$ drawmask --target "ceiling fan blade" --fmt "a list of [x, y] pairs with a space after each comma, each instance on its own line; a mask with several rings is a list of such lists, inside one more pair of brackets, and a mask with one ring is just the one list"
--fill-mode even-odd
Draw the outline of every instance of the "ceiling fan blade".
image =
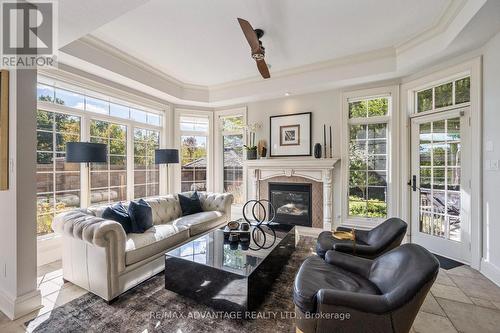
[[264, 59], [261, 60], [256, 60], [257, 66], [259, 71], [264, 79], [267, 79], [271, 77], [270, 74], [269, 69]]
[[255, 32], [253, 28], [248, 21], [244, 20], [245, 19], [238, 18], [238, 21], [247, 40], [251, 48], [252, 54], [257, 53], [261, 53], [261, 49], [259, 41]]

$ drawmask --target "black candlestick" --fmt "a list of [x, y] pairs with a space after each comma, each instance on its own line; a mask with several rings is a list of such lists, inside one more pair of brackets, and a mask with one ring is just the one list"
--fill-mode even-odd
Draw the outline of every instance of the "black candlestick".
[[332, 149], [333, 151], [332, 142], [332, 128], [330, 125], [329, 130], [330, 128], [330, 134], [329, 132], [330, 136], [329, 144], [330, 152], [330, 158], [334, 157], [331, 155], [333, 154]]
[[326, 138], [326, 123], [324, 126], [324, 157], [327, 158], [327, 153]]

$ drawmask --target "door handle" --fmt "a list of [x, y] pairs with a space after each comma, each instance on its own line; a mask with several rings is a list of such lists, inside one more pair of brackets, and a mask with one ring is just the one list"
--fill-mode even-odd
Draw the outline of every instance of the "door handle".
[[417, 191], [416, 176], [417, 175], [412, 175], [412, 180], [410, 180], [407, 184], [407, 185], [412, 187], [412, 191]]

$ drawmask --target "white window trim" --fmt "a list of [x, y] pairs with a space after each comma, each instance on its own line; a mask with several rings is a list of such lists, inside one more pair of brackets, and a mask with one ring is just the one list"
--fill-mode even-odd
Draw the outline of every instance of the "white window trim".
[[[179, 154], [181, 154], [181, 141], [180, 139], [182, 135], [193, 135], [208, 136], [207, 143], [207, 192], [214, 192], [214, 170], [213, 163], [214, 165], [212, 149], [213, 150], [214, 125], [213, 122], [213, 112], [211, 111], [200, 110], [181, 108], [175, 108], [174, 117], [175, 115], [174, 122], [175, 126], [174, 135], [174, 146], [179, 150]], [[180, 131], [180, 120], [181, 116], [200, 116], [207, 117], [209, 121], [209, 127], [208, 132], [186, 131]], [[181, 192], [181, 160], [177, 165], [173, 168], [175, 181], [173, 185], [174, 192], [177, 193]]]
[[[228, 131], [226, 132], [222, 131], [220, 119], [221, 117], [236, 116], [243, 115], [243, 124], [247, 125], [247, 107], [241, 107], [239, 108], [215, 111], [216, 130], [214, 131], [215, 135], [215, 146], [214, 150], [215, 158], [215, 168], [214, 179], [215, 191], [221, 193], [224, 191], [224, 181], [223, 168], [224, 164], [223, 147], [223, 135], [239, 134], [243, 134], [243, 141], [246, 145], [246, 138], [245, 131]], [[243, 201], [247, 201], [247, 169], [244, 163], [243, 170]]]
[[[148, 129], [155, 130], [160, 132], [160, 145], [165, 134], [164, 126], [152, 125], [134, 121], [130, 119], [124, 119], [107, 115], [77, 109], [49, 102], [41, 101], [37, 101], [37, 109], [45, 111], [66, 114], [80, 117], [81, 121], [80, 136], [80, 140], [85, 142], [90, 140], [90, 124], [91, 120], [97, 120], [115, 123], [121, 125], [127, 126], [127, 200], [132, 200], [134, 197], [134, 177], [133, 132], [135, 128]], [[88, 172], [86, 165], [82, 165], [80, 172], [81, 192], [80, 207], [85, 208], [91, 205], [90, 200]], [[56, 236], [53, 232], [52, 234], [37, 236], [45, 239]], [[160, 188], [162, 186], [160, 177]], [[162, 119], [166, 117], [164, 115]]]
[[403, 83], [401, 87], [401, 115], [400, 120], [401, 136], [401, 151], [400, 166], [402, 170], [400, 180], [401, 218], [411, 224], [411, 193], [407, 184], [411, 176], [411, 152], [410, 147], [411, 135], [409, 127], [409, 118], [432, 113], [441, 112], [447, 109], [445, 107], [435, 111], [416, 113], [415, 92], [432, 86], [465, 76], [470, 74], [470, 147], [474, 147], [471, 151], [471, 200], [470, 229], [471, 267], [477, 269], [483, 269], [482, 265], [488, 265], [482, 257], [482, 234], [483, 230], [482, 211], [482, 92], [482, 60], [480, 56], [467, 61], [444, 69], [438, 70], [417, 79]]
[[[361, 123], [365, 124], [374, 123], [383, 123], [387, 122], [387, 139], [387, 162], [388, 166], [387, 183], [387, 218], [399, 215], [398, 197], [399, 191], [399, 160], [396, 155], [399, 150], [398, 138], [399, 132], [398, 126], [394, 125], [398, 124], [399, 102], [399, 88], [396, 84], [395, 86], [389, 86], [343, 92], [342, 97], [342, 134], [343, 142], [342, 147], [341, 158], [342, 175], [341, 224], [344, 226], [366, 229], [373, 228], [385, 220], [382, 218], [349, 217], [348, 212], [349, 174], [349, 140], [350, 142], [349, 127], [350, 124]], [[391, 97], [390, 102], [389, 114], [386, 116], [357, 119], [349, 119], [349, 101], [359, 99], [371, 98], [385, 96]]]

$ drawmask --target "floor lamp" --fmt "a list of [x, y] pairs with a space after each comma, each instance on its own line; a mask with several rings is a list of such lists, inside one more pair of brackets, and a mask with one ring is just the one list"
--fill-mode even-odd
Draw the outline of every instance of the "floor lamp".
[[105, 144], [84, 142], [68, 142], [66, 146], [66, 163], [87, 163], [88, 181], [88, 196], [87, 194], [88, 205], [92, 204], [91, 203], [91, 180], [90, 163], [107, 163], [107, 145]]
[[179, 163], [179, 153], [178, 149], [156, 149], [155, 152], [155, 164], [166, 164], [167, 168], [167, 192], [170, 191], [169, 184], [169, 164], [174, 164]]

